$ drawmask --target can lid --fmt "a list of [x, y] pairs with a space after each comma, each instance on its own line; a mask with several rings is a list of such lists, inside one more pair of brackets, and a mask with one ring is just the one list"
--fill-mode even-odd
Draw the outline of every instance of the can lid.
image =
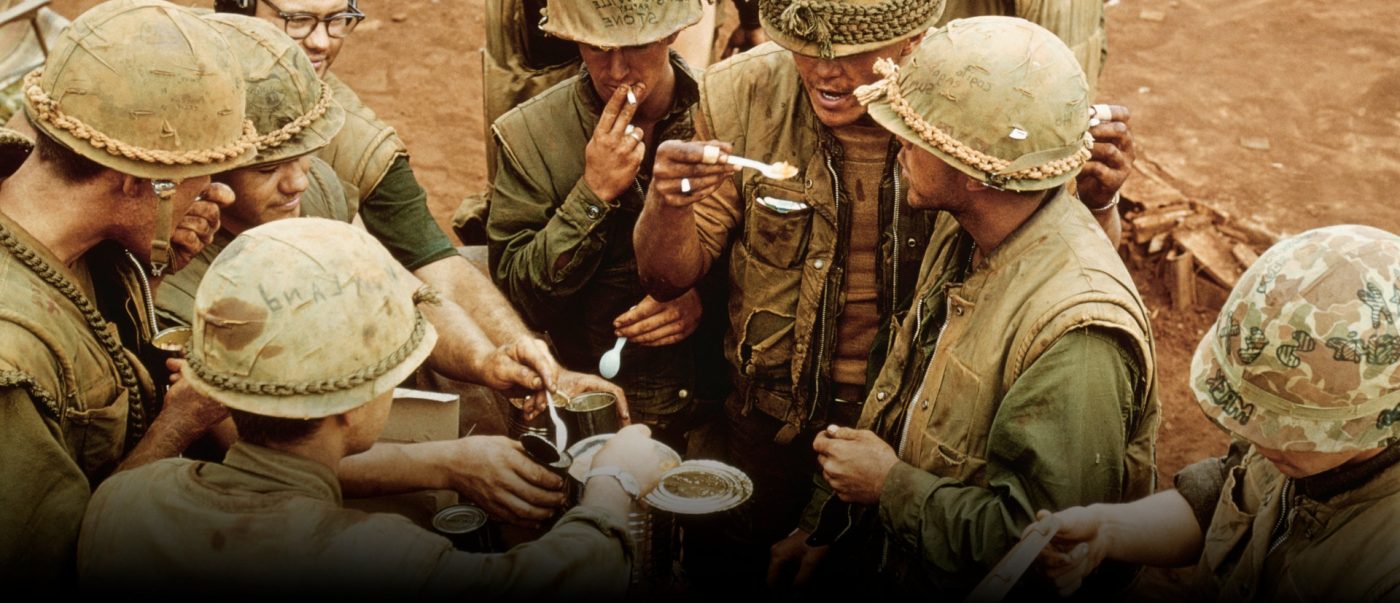
[[434, 528], [441, 533], [452, 535], [458, 535], [472, 532], [482, 527], [487, 522], [487, 515], [483, 510], [473, 505], [465, 504], [459, 504], [442, 508], [434, 517], [432, 523]]
[[685, 462], [663, 474], [656, 488], [645, 497], [645, 501], [654, 508], [680, 514], [704, 514], [715, 513], [731, 509], [743, 503], [752, 495], [753, 485], [749, 477], [738, 469], [720, 462], [707, 460], [693, 460]]

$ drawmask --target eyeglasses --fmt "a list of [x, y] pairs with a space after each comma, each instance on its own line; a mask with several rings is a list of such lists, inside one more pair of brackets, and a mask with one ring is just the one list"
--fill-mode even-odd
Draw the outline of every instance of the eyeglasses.
[[323, 17], [319, 15], [308, 13], [287, 13], [268, 0], [261, 0], [278, 13], [279, 17], [284, 21], [284, 31], [290, 37], [297, 40], [304, 39], [313, 33], [318, 25], [323, 23], [328, 36], [334, 38], [346, 38], [366, 16], [351, 5], [350, 10]]

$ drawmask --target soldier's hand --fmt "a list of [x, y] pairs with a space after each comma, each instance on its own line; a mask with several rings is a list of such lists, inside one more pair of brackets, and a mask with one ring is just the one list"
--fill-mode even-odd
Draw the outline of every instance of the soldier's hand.
[[[670, 140], [664, 142], [658, 147], [653, 169], [653, 176], [649, 196], [656, 196], [667, 206], [678, 208], [689, 206], [713, 192], [740, 168], [724, 163], [733, 147], [728, 143], [719, 141], [689, 142]], [[705, 163], [705, 146], [712, 146], [718, 149], [717, 162]]]
[[898, 461], [897, 455], [891, 446], [871, 431], [832, 426], [818, 434], [813, 444], [825, 478], [841, 501], [868, 504], [877, 504], [889, 472]]
[[[173, 382], [166, 393], [163, 407], [160, 412], [160, 417], [169, 422], [192, 441], [205, 433], [214, 426], [229, 417], [228, 408], [196, 391], [187, 380], [181, 379]], [[178, 371], [184, 364], [184, 360], [172, 359], [167, 361], [167, 366]]]
[[592, 464], [594, 468], [615, 466], [629, 473], [636, 479], [641, 495], [645, 496], [656, 486], [662, 474], [675, 466], [674, 459], [667, 459], [661, 455], [650, 436], [650, 430], [646, 425], [636, 424], [624, 428], [612, 437], [596, 454]]
[[767, 578], [768, 586], [777, 592], [792, 588], [800, 589], [810, 583], [811, 579], [829, 550], [829, 546], [810, 547], [806, 542], [809, 533], [799, 528], [782, 540], [774, 544], [770, 549], [770, 561]]
[[[633, 185], [637, 173], [645, 156], [644, 131], [630, 123], [638, 106], [628, 101], [627, 96], [630, 86], [619, 86], [605, 107], [585, 151], [585, 166], [584, 181], [601, 200], [610, 202], [620, 196]], [[638, 84], [636, 90], [642, 90], [642, 85]]]
[[1099, 208], [1109, 204], [1129, 177], [1136, 155], [1133, 137], [1129, 123], [1131, 116], [1128, 108], [1120, 105], [1108, 105], [1111, 110], [1111, 118], [1106, 120], [1100, 115], [1100, 123], [1090, 128], [1094, 141], [1091, 158], [1085, 165], [1076, 180], [1081, 200], [1089, 208]]
[[[1061, 596], [1068, 596], [1079, 588], [1084, 578], [1095, 570], [1106, 556], [1109, 545], [1107, 537], [1101, 529], [1102, 521], [1092, 508], [1074, 507], [1053, 514], [1059, 521], [1059, 529], [1054, 538], [1038, 556], [1037, 565], [1041, 573], [1053, 581]], [[1037, 513], [1037, 522], [1051, 516], [1049, 511], [1042, 510]]]
[[481, 384], [497, 390], [515, 390], [522, 389], [534, 392], [541, 392], [547, 388], [556, 390], [560, 368], [544, 341], [529, 335], [522, 335], [516, 339], [493, 350], [484, 361], [478, 378]]
[[233, 190], [223, 183], [213, 183], [199, 195], [184, 216], [180, 217], [171, 235], [171, 272], [177, 271], [186, 265], [202, 252], [204, 248], [212, 242], [214, 236], [220, 227], [220, 208], [230, 206], [235, 200]]
[[702, 313], [700, 297], [693, 288], [679, 297], [667, 302], [660, 302], [649, 296], [614, 320], [616, 336], [628, 338], [630, 343], [646, 346], [662, 346], [680, 342], [693, 333], [699, 324]]
[[[561, 368], [558, 381], [558, 391], [570, 398], [591, 392], [604, 392], [612, 394], [616, 400], [615, 409], [622, 425], [628, 425], [631, 421], [628, 404], [624, 390], [611, 382], [597, 375], [576, 372]], [[527, 420], [533, 420], [534, 416], [547, 409], [541, 405], [536, 408], [526, 406], [526, 414]]]
[[500, 436], [470, 436], [441, 443], [443, 454], [436, 455], [447, 476], [446, 485], [474, 502], [495, 517], [516, 525], [538, 526], [566, 504], [562, 478], [528, 458], [519, 442]]

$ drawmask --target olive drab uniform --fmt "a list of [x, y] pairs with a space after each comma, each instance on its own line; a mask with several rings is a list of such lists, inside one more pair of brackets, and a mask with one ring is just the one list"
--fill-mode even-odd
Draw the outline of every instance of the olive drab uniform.
[[0, 461], [0, 577], [32, 584], [63, 577], [71, 571], [80, 522], [93, 488], [115, 469], [154, 415], [154, 390], [149, 374], [136, 357], [147, 347], [151, 334], [150, 293], [143, 270], [131, 256], [112, 243], [103, 243], [86, 254], [70, 269], [5, 215], [0, 213], [0, 284], [5, 297], [0, 313], [0, 439], [6, 443]]
[[[0, 125], [5, 124], [24, 105], [21, 88], [24, 75], [33, 69], [42, 65], [45, 59], [43, 48], [29, 20], [21, 20], [0, 25]], [[41, 8], [35, 16], [38, 27], [43, 36], [43, 44], [51, 44], [69, 24], [68, 20], [47, 8]], [[15, 0], [0, 0], [0, 12], [10, 8], [19, 2]]]
[[[1147, 313], [1127, 271], [1088, 211], [1071, 194], [1060, 192], [978, 265], [970, 268], [971, 241], [950, 216], [942, 216], [930, 246], [914, 304], [869, 395], [859, 427], [873, 430], [896, 448], [902, 462], [891, 472], [880, 498], [878, 516], [889, 541], [885, 574], [903, 590], [965, 592], [1015, 543], [1038, 509], [1132, 500], [1151, 494], [1155, 488], [1154, 443], [1159, 420], [1154, 355]], [[1085, 331], [1099, 333], [1112, 352], [1090, 352], [1094, 369], [1078, 366], [1038, 367], [1035, 362], [1066, 342], [1079, 347], [1094, 342], [1070, 337]], [[1126, 391], [1094, 384], [1080, 392], [1042, 391], [1024, 379], [1063, 383], [1067, 372], [1108, 370], [1105, 382], [1128, 381]], [[977, 489], [1001, 510], [985, 513], [982, 504], [955, 505], [940, 496], [970, 496], [962, 488]], [[969, 526], [978, 537], [957, 538], [954, 526]]]
[[[633, 188], [610, 202], [601, 201], [584, 181], [584, 150], [592, 136], [605, 105], [586, 70], [502, 116], [491, 128], [501, 152], [487, 227], [492, 278], [532, 327], [549, 332], [563, 365], [575, 371], [595, 372], [599, 357], [615, 345], [613, 321], [647, 295], [638, 278], [632, 233], [650, 182], [650, 161], [644, 161]], [[697, 336], [676, 344], [657, 347], [627, 346], [622, 349], [622, 370], [613, 381], [625, 390], [630, 408], [648, 423], [686, 411], [697, 391]], [[657, 123], [653, 140], [690, 140], [694, 133], [691, 116], [698, 94], [695, 76], [674, 52], [669, 58], [677, 76], [671, 111]]]
[[395, 160], [408, 155], [408, 151], [394, 129], [378, 119], [374, 111], [364, 104], [352, 89], [332, 73], [327, 73], [323, 79], [330, 87], [335, 100], [346, 112], [344, 128], [333, 138], [330, 144], [319, 151], [317, 156], [332, 167], [340, 177], [346, 196], [351, 202], [352, 215], [359, 210], [359, 206], [383, 180]]
[[[838, 178], [842, 149], [829, 130], [818, 120], [807, 99], [791, 53], [773, 44], [766, 44], [711, 68], [703, 78], [696, 122], [696, 139], [732, 141], [734, 154], [767, 162], [785, 161], [800, 168], [797, 178], [773, 181], [749, 169], [735, 175], [717, 194], [737, 197], [736, 207], [717, 207], [713, 197], [697, 202], [696, 219], [703, 246], [713, 262], [726, 247], [732, 252], [728, 270], [731, 286], [725, 354], [735, 374], [736, 397], [745, 414], [756, 410], [784, 423], [779, 439], [790, 443], [800, 431], [825, 422], [825, 410], [832, 397], [830, 377], [836, 318], [840, 313], [851, 204]], [[932, 228], [932, 213], [910, 209], [903, 201], [904, 191], [895, 157], [899, 147], [892, 143], [879, 193], [880, 229], [877, 269], [878, 309], [886, 325], [907, 308], [922, 254]], [[799, 202], [807, 206], [784, 214], [756, 200], [767, 197]], [[885, 350], [878, 342], [869, 364], [877, 368]]]
[[995, 15], [1019, 17], [1040, 25], [1053, 33], [1069, 46], [1086, 75], [1090, 90], [1089, 98], [1094, 98], [1097, 82], [1107, 58], [1108, 50], [1103, 0], [946, 0], [944, 12], [938, 23], [939, 28], [954, 20], [971, 17]]

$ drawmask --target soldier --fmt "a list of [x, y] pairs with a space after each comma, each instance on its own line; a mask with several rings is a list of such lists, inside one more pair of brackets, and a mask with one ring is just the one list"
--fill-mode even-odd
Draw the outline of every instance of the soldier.
[[36, 147], [0, 185], [0, 307], [0, 484], [0, 569], [7, 583], [27, 588], [71, 575], [79, 525], [92, 489], [120, 464], [131, 466], [177, 454], [224, 414], [185, 387], [171, 390], [159, 412], [148, 370], [136, 360], [148, 347], [154, 322], [151, 291], [158, 277], [187, 263], [217, 227], [217, 206], [232, 199], [225, 186], [210, 187], [209, 175], [238, 167], [253, 158], [255, 131], [244, 119], [244, 85], [239, 66], [219, 32], [179, 7], [155, 0], [117, 0], [85, 12], [54, 44], [47, 64], [25, 77], [25, 116], [37, 133]]
[[696, 372], [701, 336], [691, 337], [702, 317], [701, 299], [695, 288], [667, 303], [646, 295], [637, 276], [631, 234], [651, 179], [652, 148], [663, 139], [689, 140], [693, 135], [691, 110], [699, 96], [694, 74], [669, 46], [679, 32], [700, 19], [700, 0], [684, 0], [654, 5], [643, 3], [609, 3], [597, 9], [591, 3], [552, 0], [542, 27], [552, 36], [576, 43], [585, 65], [580, 73], [503, 116], [491, 128], [500, 150], [487, 228], [492, 276], [532, 327], [550, 332], [563, 366], [576, 371], [595, 371], [601, 356], [626, 337], [616, 381], [626, 392], [632, 419], [652, 425], [659, 439], [683, 450], [685, 425], [700, 383]]
[[[247, 73], [248, 115], [260, 133], [257, 156], [251, 165], [213, 177], [228, 184], [236, 194], [235, 203], [224, 209], [222, 224], [211, 244], [182, 271], [164, 281], [156, 294], [157, 313], [163, 324], [192, 325], [194, 294], [213, 260], [238, 233], [271, 221], [305, 215], [350, 222], [352, 216], [340, 184], [331, 168], [313, 154], [336, 136], [345, 118], [305, 55], [280, 29], [262, 20], [231, 14], [213, 14], [203, 17], [223, 32]], [[516, 523], [534, 523], [544, 518], [533, 513], [563, 505], [562, 480], [527, 458], [519, 444], [506, 438], [483, 435], [449, 441], [407, 445], [383, 443], [367, 454], [353, 456], [339, 465], [339, 476], [349, 496], [377, 495], [412, 490], [451, 487], [468, 496], [496, 516]], [[448, 375], [501, 388], [512, 384], [502, 374], [526, 381], [532, 375], [522, 367], [508, 362], [514, 373], [505, 373], [483, 361], [494, 351], [468, 318], [448, 330], [450, 338], [476, 332], [476, 338], [438, 348], [430, 361]], [[235, 438], [232, 422], [225, 421], [216, 431], [224, 448]], [[568, 390], [589, 384], [561, 378], [561, 387]]]
[[[69, 21], [46, 7], [39, 9], [32, 19], [23, 19], [0, 24], [0, 125], [6, 124], [24, 105], [22, 86], [23, 76], [35, 68], [42, 66], [45, 60], [45, 50], [69, 24]], [[20, 3], [16, 0], [0, 0], [0, 13]]]
[[1241, 278], [1222, 309], [1215, 328], [1203, 337], [1192, 360], [1190, 384], [1204, 413], [1235, 439], [1226, 458], [1204, 460], [1179, 472], [1174, 489], [1132, 503], [1071, 508], [1053, 515], [1060, 528], [1054, 542], [1041, 553], [1042, 567], [1066, 595], [1105, 558], [1172, 568], [1196, 562], [1194, 598], [1208, 600], [1294, 600], [1393, 601], [1400, 597], [1400, 455], [1400, 375], [1396, 315], [1400, 307], [1400, 237], [1374, 228], [1348, 225], [1314, 230], [1283, 240], [1261, 256]]
[[343, 509], [335, 469], [344, 456], [367, 450], [385, 427], [395, 387], [429, 355], [436, 341], [433, 314], [452, 309], [438, 304], [435, 292], [412, 276], [369, 234], [344, 222], [305, 218], [272, 222], [241, 234], [212, 265], [196, 296], [194, 334], [183, 376], [200, 392], [228, 406], [242, 438], [219, 464], [174, 458], [115, 475], [98, 489], [85, 519], [79, 550], [79, 574], [88, 586], [125, 591], [187, 593], [191, 585], [221, 593], [467, 595], [486, 598], [622, 596], [629, 582], [626, 528], [629, 506], [657, 483], [663, 462], [643, 425], [624, 429], [599, 451], [585, 480], [582, 501], [539, 540], [495, 556], [457, 552], [447, 539], [417, 527], [401, 516]]
[[825, 534], [846, 532], [846, 517], [864, 515], [866, 530], [846, 535], [835, 545], [849, 553], [863, 550], [862, 536], [883, 532], [874, 553], [856, 559], [884, 559], [877, 571], [891, 590], [964, 595], [1015, 543], [1038, 509], [1135, 499], [1154, 490], [1154, 446], [1158, 418], [1154, 355], [1147, 312], [1124, 265], [1088, 210], [1066, 190], [1090, 155], [1088, 87], [1072, 52], [1050, 32], [1023, 19], [980, 17], [953, 22], [932, 34], [903, 69], [886, 60], [875, 67], [886, 79], [856, 91], [874, 119], [900, 139], [911, 206], [942, 210], [915, 288], [915, 301], [873, 386], [857, 430], [832, 426], [814, 442], [825, 478], [840, 501], [863, 506], [837, 514], [826, 508], [811, 544], [830, 542]]
[[[427, 192], [419, 185], [409, 164], [407, 149], [392, 127], [379, 120], [349, 87], [329, 71], [349, 35], [365, 17], [354, 0], [214, 0], [215, 11], [257, 16], [279, 27], [299, 43], [346, 113], [345, 127], [317, 154], [334, 168], [348, 194], [352, 209], [362, 220], [367, 230], [383, 243], [403, 265], [420, 278], [438, 288], [449, 299], [465, 309], [494, 342], [520, 350], [520, 359], [540, 375], [535, 390], [558, 389], [558, 367], [542, 340], [535, 339], [489, 279], [461, 256], [433, 219], [427, 207]], [[619, 409], [625, 416], [625, 403]]]

